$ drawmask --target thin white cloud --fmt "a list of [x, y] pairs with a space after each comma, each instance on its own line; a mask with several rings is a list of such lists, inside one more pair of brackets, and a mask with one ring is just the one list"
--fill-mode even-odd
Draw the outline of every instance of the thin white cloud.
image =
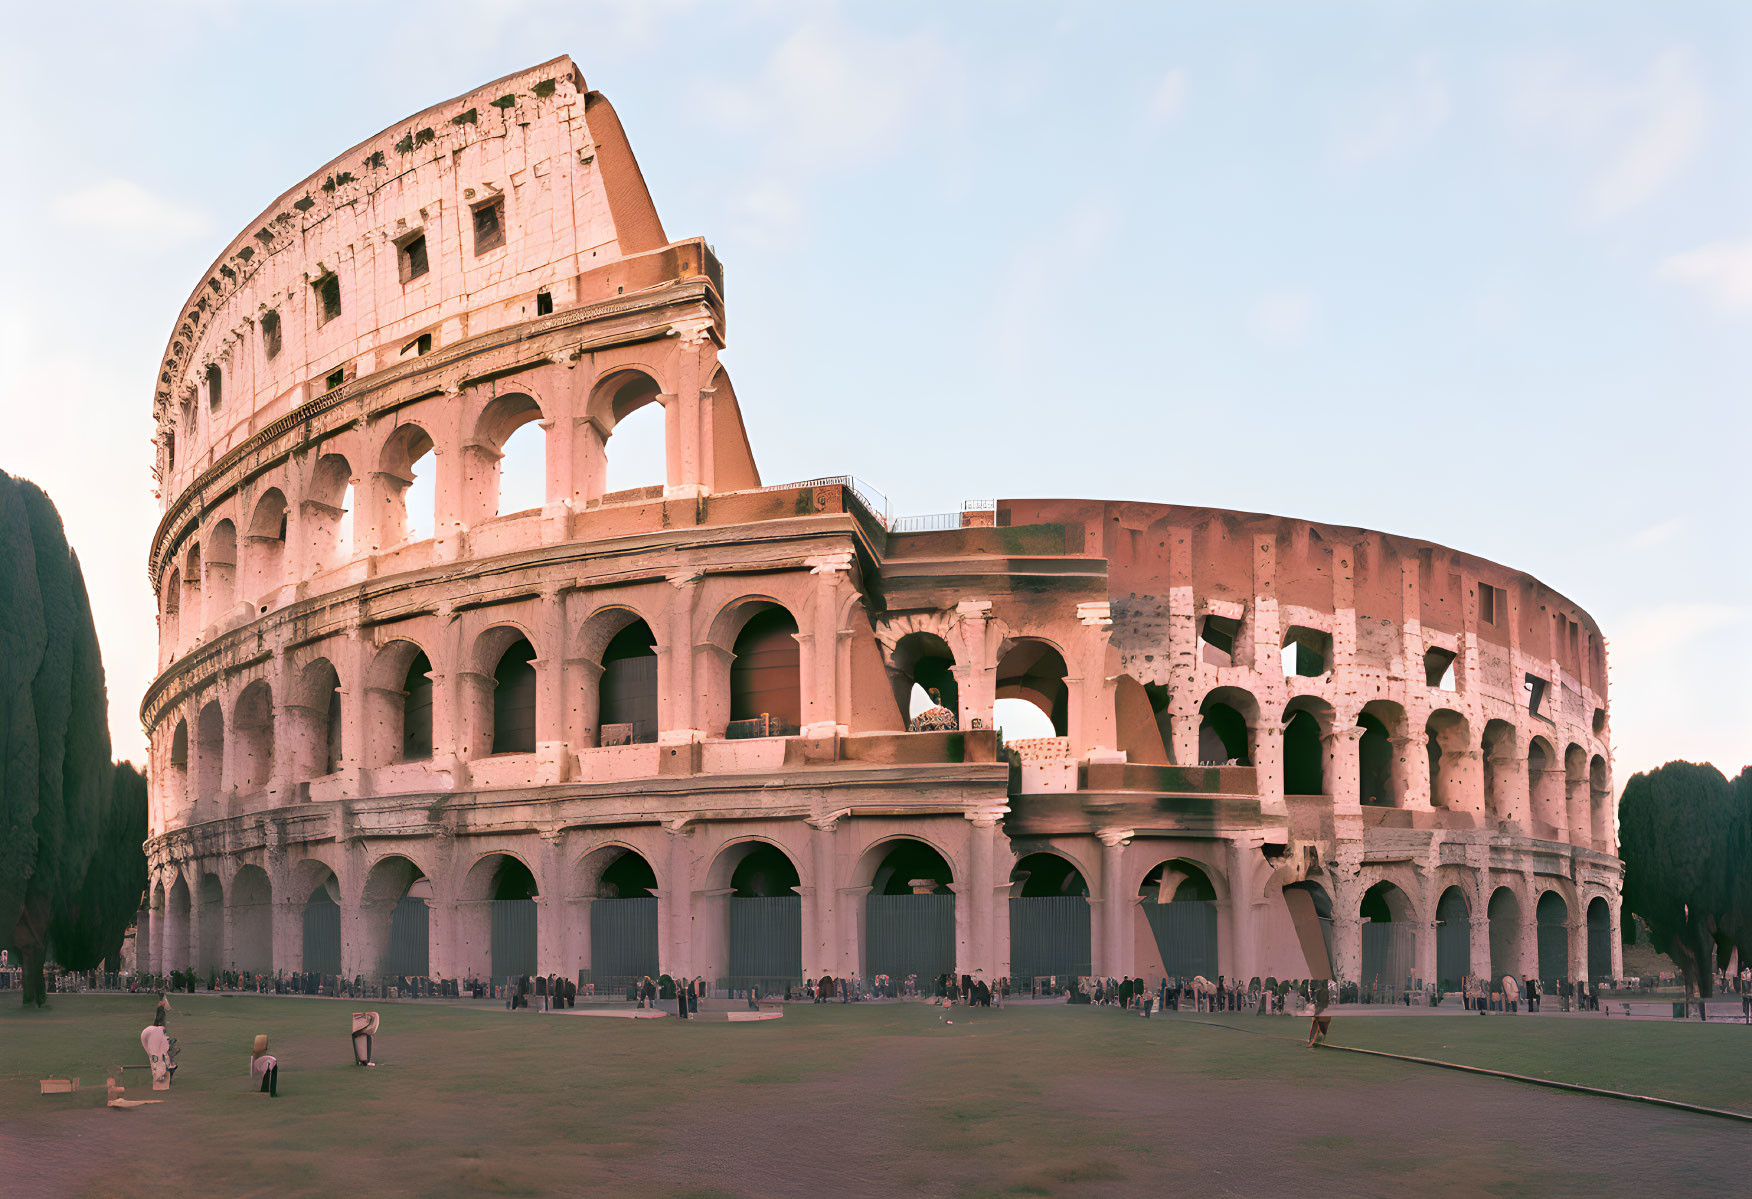
[[1178, 116], [1184, 105], [1187, 88], [1187, 75], [1182, 69], [1172, 69], [1167, 72], [1156, 85], [1152, 92], [1147, 106], [1148, 116], [1155, 123], [1166, 123]]
[[1661, 278], [1690, 285], [1702, 291], [1721, 309], [1731, 312], [1752, 310], [1752, 240], [1741, 242], [1718, 242], [1669, 256], [1660, 263], [1657, 273]]
[[1628, 81], [1606, 79], [1566, 57], [1526, 59], [1510, 70], [1504, 90], [1504, 115], [1511, 128], [1538, 141], [1576, 151], [1589, 162], [1583, 206], [1591, 220], [1610, 220], [1634, 210], [1658, 194], [1693, 160], [1704, 143], [1709, 121], [1709, 99], [1690, 53], [1682, 48], [1661, 52], [1640, 76]]
[[1682, 533], [1686, 526], [1685, 518], [1674, 518], [1643, 529], [1630, 537], [1626, 543], [1629, 548], [1639, 550], [1652, 549], [1669, 542]]
[[60, 197], [52, 209], [55, 222], [63, 227], [120, 241], [140, 241], [151, 246], [181, 243], [207, 233], [210, 223], [206, 213], [155, 194], [129, 179], [111, 178]]
[[1430, 138], [1445, 124], [1453, 110], [1449, 90], [1430, 59], [1417, 62], [1410, 77], [1377, 90], [1366, 99], [1366, 114], [1349, 119], [1335, 137], [1334, 151], [1340, 162], [1352, 167], [1399, 153]]
[[1317, 319], [1317, 306], [1313, 295], [1302, 291], [1278, 290], [1260, 297], [1250, 308], [1247, 318], [1248, 326], [1259, 339], [1269, 345], [1280, 348], [1289, 348], [1303, 344], [1311, 333]]

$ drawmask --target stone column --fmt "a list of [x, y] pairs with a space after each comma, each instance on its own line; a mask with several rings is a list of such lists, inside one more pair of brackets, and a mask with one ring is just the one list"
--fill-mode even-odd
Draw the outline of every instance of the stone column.
[[1437, 940], [1437, 926], [1432, 909], [1432, 919], [1418, 921], [1414, 924], [1417, 940], [1414, 957], [1414, 977], [1421, 980], [1426, 987], [1439, 987]]
[[958, 661], [953, 670], [959, 693], [959, 716], [962, 729], [971, 728], [974, 720], [979, 720], [983, 728], [992, 729], [994, 717], [996, 663], [991, 660], [991, 648], [988, 643], [991, 600], [960, 600], [955, 607], [956, 626], [964, 660]]
[[173, 964], [183, 969], [199, 971], [201, 966], [201, 950], [203, 931], [202, 907], [200, 893], [201, 870], [193, 870], [194, 885], [189, 888], [189, 901], [185, 952], [181, 955], [184, 960]]
[[1359, 916], [1353, 915], [1339, 916], [1335, 915], [1333, 926], [1333, 945], [1334, 969], [1341, 979], [1361, 984], [1367, 981], [1362, 979], [1361, 920]]
[[571, 497], [574, 509], [580, 511], [599, 500], [606, 488], [606, 448], [607, 434], [597, 422], [586, 414], [576, 414], [572, 423], [572, 460], [573, 480]]
[[1530, 804], [1528, 789], [1528, 767], [1526, 757], [1517, 753], [1512, 743], [1506, 750], [1499, 744], [1486, 760], [1485, 769], [1489, 772], [1490, 786], [1496, 801], [1496, 811], [1490, 814], [1501, 820], [1509, 821], [1516, 832], [1524, 834], [1529, 830]]
[[667, 576], [672, 589], [666, 616], [666, 634], [659, 638], [659, 742], [666, 745], [685, 744], [702, 740], [705, 736], [695, 704], [696, 638], [693, 627], [700, 575], [697, 571], [684, 571]]
[[993, 933], [994, 919], [994, 842], [999, 815], [987, 812], [970, 812], [965, 815], [972, 824], [970, 831], [970, 884], [966, 893], [971, 900], [969, 918], [969, 957], [975, 971], [985, 970], [989, 983], [998, 977]]
[[837, 695], [840, 690], [836, 676], [840, 597], [841, 589], [851, 569], [852, 555], [849, 550], [809, 558], [805, 560], [817, 582], [807, 636], [798, 636], [802, 649], [800, 668], [802, 712], [801, 731], [804, 736], [818, 738], [844, 734], [847, 730], [837, 719]]
[[304, 901], [294, 896], [281, 897], [281, 888], [277, 885], [273, 891], [274, 898], [271, 905], [272, 972], [294, 973], [302, 969]]
[[661, 970], [675, 976], [694, 974], [693, 933], [693, 830], [679, 821], [664, 826], [670, 836], [669, 851], [669, 885], [663, 898], [668, 908], [668, 935], [666, 943], [660, 947]]
[[1284, 803], [1283, 754], [1282, 750], [1283, 728], [1281, 722], [1263, 718], [1251, 726], [1251, 747], [1258, 785], [1258, 792], [1263, 816], [1283, 817], [1288, 813]]
[[1124, 883], [1124, 849], [1132, 834], [1130, 829], [1106, 829], [1096, 833], [1102, 845], [1102, 863], [1099, 952], [1093, 968], [1099, 976], [1116, 978], [1129, 973], [1129, 956], [1126, 952], [1125, 937], [1130, 932], [1131, 904]]
[[544, 434], [545, 460], [545, 480], [541, 538], [543, 545], [560, 544], [568, 539], [573, 489], [573, 472], [572, 468], [573, 438], [566, 435], [568, 421], [549, 417], [537, 421]]
[[1346, 714], [1341, 713], [1335, 720], [1335, 728], [1324, 736], [1329, 771], [1324, 790], [1332, 800], [1334, 809], [1355, 812], [1360, 810], [1361, 781], [1360, 776], [1360, 742], [1364, 729]]
[[1609, 928], [1611, 951], [1611, 965], [1612, 975], [1615, 980], [1624, 977], [1622, 930], [1622, 899], [1617, 902], [1609, 902], [1610, 919]]
[[1402, 736], [1390, 738], [1395, 756], [1395, 782], [1402, 782], [1397, 805], [1409, 809], [1426, 811], [1431, 809], [1431, 779], [1427, 753], [1428, 735], [1420, 726]]
[[537, 619], [544, 645], [533, 663], [537, 675], [536, 726], [536, 751], [543, 764], [546, 780], [554, 783], [563, 782], [567, 777], [568, 747], [565, 736], [564, 674], [566, 626], [564, 601], [556, 587], [541, 590]]
[[805, 943], [803, 954], [805, 964], [817, 961], [828, 964], [836, 978], [848, 975], [856, 970], [844, 942], [837, 934], [836, 901], [838, 897], [834, 865], [834, 840], [837, 821], [830, 819], [809, 819], [814, 885], [812, 897], [814, 939]]

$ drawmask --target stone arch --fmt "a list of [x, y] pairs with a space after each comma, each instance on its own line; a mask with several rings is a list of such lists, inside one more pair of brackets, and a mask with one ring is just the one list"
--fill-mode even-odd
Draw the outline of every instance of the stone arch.
[[1591, 835], [1588, 754], [1581, 745], [1571, 742], [1564, 752], [1565, 827], [1574, 843], [1584, 846], [1590, 845]]
[[1587, 977], [1592, 981], [1610, 980], [1614, 976], [1612, 945], [1612, 917], [1610, 903], [1604, 896], [1597, 895], [1588, 900], [1586, 907], [1587, 963]]
[[708, 962], [729, 990], [755, 988], [766, 991], [803, 980], [801, 874], [797, 863], [780, 843], [765, 837], [743, 837], [720, 846], [706, 873], [706, 895], [696, 910], [695, 927], [703, 933], [704, 962]]
[[881, 838], [865, 848], [854, 869], [854, 884], [867, 889], [863, 904], [862, 944], [864, 977], [887, 976], [899, 986], [914, 977], [921, 993], [932, 994], [936, 979], [956, 973], [957, 955], [956, 919], [958, 899], [954, 887], [954, 866], [940, 847], [920, 836], [904, 834]]
[[538, 875], [521, 855], [507, 848], [481, 852], [462, 875], [455, 905], [462, 965], [470, 974], [498, 979], [536, 973]]
[[338, 975], [342, 968], [340, 886], [338, 876], [328, 864], [315, 859], [304, 859], [295, 869], [295, 895], [303, 895], [301, 950], [301, 967], [304, 972]]
[[287, 751], [292, 755], [294, 778], [309, 780], [332, 774], [341, 768], [344, 747], [340, 676], [332, 661], [319, 655], [311, 659], [299, 670], [287, 704]]
[[362, 748], [365, 765], [375, 767], [429, 760], [433, 756], [434, 668], [423, 646], [411, 637], [399, 636], [381, 645], [368, 668], [365, 700], [366, 726]]
[[1200, 703], [1199, 763], [1217, 765], [1233, 762], [1242, 765], [1255, 765], [1253, 726], [1259, 721], [1260, 708], [1257, 699], [1246, 689], [1230, 686], [1212, 688]]
[[1446, 992], [1460, 990], [1464, 982], [1472, 973], [1471, 948], [1471, 913], [1465, 890], [1461, 885], [1449, 885], [1441, 892], [1435, 907], [1437, 980], [1439, 987]]
[[284, 493], [277, 487], [268, 487], [257, 500], [250, 515], [245, 540], [243, 570], [243, 596], [254, 605], [284, 583], [286, 570], [286, 544], [288, 528], [288, 506]]
[[482, 630], [475, 639], [472, 653], [474, 693], [470, 723], [476, 734], [469, 744], [477, 746], [474, 757], [534, 752], [540, 713], [536, 647], [525, 628], [506, 620]]
[[1366, 806], [1404, 807], [1409, 789], [1409, 771], [1404, 750], [1408, 721], [1404, 708], [1394, 701], [1374, 700], [1364, 705], [1356, 724], [1364, 730], [1359, 740], [1359, 803]]
[[[596, 383], [586, 407], [603, 436], [603, 492], [612, 493], [678, 483], [670, 434], [669, 407], [656, 379], [636, 367], [614, 371]], [[616, 436], [632, 439], [619, 448], [613, 443]], [[617, 453], [628, 456], [617, 460]]]
[[173, 649], [179, 642], [181, 615], [182, 586], [180, 569], [173, 567], [165, 578], [161, 593], [163, 641]]
[[1284, 792], [1288, 795], [1325, 795], [1329, 765], [1328, 740], [1334, 728], [1335, 714], [1331, 704], [1316, 696], [1303, 694], [1290, 699], [1284, 710], [1282, 744]]
[[172, 813], [189, 798], [189, 734], [187, 720], [179, 717], [173, 726], [166, 750], [167, 808]]
[[1589, 760], [1590, 831], [1593, 848], [1610, 853], [1615, 839], [1613, 799], [1608, 762], [1603, 755], [1596, 754]]
[[267, 974], [273, 972], [273, 897], [271, 880], [263, 867], [244, 863], [233, 876], [229, 888], [229, 903], [231, 914], [231, 965], [245, 974]]
[[734, 602], [736, 631], [730, 645], [727, 675], [728, 710], [724, 736], [793, 736], [800, 728], [802, 711], [800, 646], [797, 640], [799, 623], [788, 607], [775, 601], [741, 600]]
[[960, 704], [958, 682], [954, 673], [956, 662], [953, 649], [942, 635], [932, 631], [916, 630], [904, 635], [895, 643], [889, 655], [888, 669], [897, 704], [909, 723], [932, 704], [930, 693], [936, 690], [942, 707], [955, 714], [959, 723]]
[[226, 616], [236, 598], [237, 536], [235, 523], [227, 517], [217, 521], [208, 535], [206, 553], [206, 607], [215, 619]]
[[203, 556], [201, 544], [197, 540], [189, 545], [184, 555], [181, 574], [183, 589], [181, 608], [189, 629], [197, 639], [200, 635], [205, 623], [203, 604]]
[[233, 756], [236, 791], [242, 795], [264, 789], [272, 781], [275, 749], [274, 738], [275, 722], [271, 689], [267, 679], [257, 679], [247, 685], [240, 694], [234, 707], [233, 734], [236, 744]]
[[[852, 873], [852, 886], [872, 888], [876, 893], [900, 895], [914, 893], [910, 885], [911, 877], [928, 878], [933, 882], [931, 893], [951, 892], [955, 881], [954, 860], [944, 847], [931, 838], [911, 831], [882, 837], [864, 848]], [[911, 876], [907, 872], [923, 867], [925, 873]]]
[[1041, 849], [1028, 852], [1018, 859], [1009, 876], [1011, 898], [1087, 897], [1091, 894], [1087, 878], [1082, 869], [1069, 854], [1056, 849]]
[[596, 745], [655, 743], [659, 730], [659, 660], [656, 637], [650, 625], [635, 613], [625, 621], [603, 647], [600, 659], [601, 673], [595, 681], [596, 725], [591, 731]]
[[[997, 667], [995, 697], [999, 706], [1008, 700], [1023, 700], [1040, 710], [1050, 720], [1054, 736], [1068, 736], [1069, 710], [1068, 670], [1062, 649], [1050, 641], [1035, 635], [1006, 639]], [[995, 716], [995, 723], [1003, 728], [1005, 720]]]
[[327, 453], [319, 457], [312, 471], [301, 509], [306, 549], [304, 561], [309, 574], [316, 574], [351, 560], [354, 555], [353, 516], [353, 469], [347, 458], [339, 453]]
[[1566, 896], [1553, 887], [1540, 892], [1535, 908], [1538, 961], [1538, 979], [1554, 988], [1557, 981], [1571, 977], [1570, 933], [1569, 924], [1571, 905]]
[[196, 894], [199, 912], [196, 966], [201, 976], [209, 976], [227, 966], [226, 955], [224, 914], [225, 908], [225, 890], [223, 881], [215, 871], [202, 871], [199, 875]]
[[1011, 973], [1014, 979], [1025, 985], [1038, 978], [1057, 979], [1060, 983], [1092, 974], [1092, 915], [1087, 877], [1070, 855], [1051, 848], [1024, 853], [1010, 872], [1009, 924]]
[[[1226, 880], [1220, 891], [1216, 876], [1207, 863], [1185, 856], [1161, 860], [1144, 873], [1136, 891], [1142, 916], [1166, 977], [1182, 980], [1200, 976], [1215, 981], [1223, 969], [1219, 906], [1228, 896]], [[1129, 921], [1136, 917], [1117, 917]]]
[[1498, 886], [1492, 892], [1486, 909], [1490, 927], [1490, 972], [1493, 982], [1499, 982], [1506, 975], [1520, 976], [1522, 972], [1522, 908], [1520, 899], [1514, 889], [1508, 886]]
[[1500, 719], [1490, 719], [1484, 726], [1481, 743], [1486, 815], [1497, 822], [1525, 820], [1521, 805], [1518, 801], [1520, 773], [1517, 730], [1511, 722]]
[[587, 962], [597, 994], [619, 993], [646, 976], [654, 978], [660, 973], [659, 938], [660, 901], [656, 894], [661, 887], [653, 864], [639, 849], [623, 843], [613, 842], [596, 846], [579, 857], [571, 873], [573, 897], [587, 901], [588, 915], [582, 923], [588, 930], [588, 942], [580, 956]]
[[1527, 765], [1532, 818], [1535, 825], [1535, 836], [1560, 837], [1566, 821], [1563, 766], [1551, 743], [1544, 736], [1534, 735], [1529, 742]]
[[431, 903], [436, 897], [428, 873], [411, 857], [398, 853], [381, 856], [369, 866], [361, 892], [359, 911], [360, 960], [371, 971], [391, 977], [424, 977], [430, 975]]
[[1482, 811], [1482, 788], [1477, 777], [1478, 756], [1473, 747], [1469, 722], [1459, 712], [1443, 708], [1431, 712], [1425, 727], [1430, 785], [1431, 805], [1436, 808], [1465, 812]]
[[1415, 985], [1416, 953], [1415, 907], [1409, 894], [1392, 880], [1381, 879], [1370, 886], [1360, 898], [1358, 911], [1361, 927], [1362, 954], [1360, 983], [1367, 999], [1377, 1002], [1394, 1002], [1403, 989]]
[[219, 798], [223, 779], [223, 766], [225, 747], [225, 720], [220, 702], [216, 697], [201, 705], [197, 713], [196, 722], [193, 771], [195, 800], [203, 806], [199, 819], [210, 819], [215, 813], [204, 806]]
[[545, 421], [541, 404], [528, 392], [514, 391], [496, 396], [482, 407], [465, 459], [471, 508], [470, 524], [528, 509], [527, 501], [534, 498], [534, 490], [504, 485], [508, 466], [518, 477], [534, 477], [542, 479], [540, 508], [547, 502]]
[[397, 425], [386, 437], [378, 455], [376, 482], [377, 509], [373, 515], [377, 550], [384, 551], [433, 537], [437, 528], [436, 508], [434, 440], [420, 424], [410, 422]]

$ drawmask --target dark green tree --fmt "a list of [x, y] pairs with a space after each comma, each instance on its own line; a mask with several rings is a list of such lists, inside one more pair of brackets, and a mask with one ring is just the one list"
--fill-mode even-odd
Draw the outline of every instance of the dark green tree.
[[147, 834], [147, 780], [128, 762], [118, 762], [110, 773], [109, 791], [96, 846], [82, 885], [70, 901], [57, 908], [50, 923], [50, 940], [57, 963], [70, 969], [94, 969], [108, 959], [117, 959], [127, 931], [135, 919], [147, 885], [147, 865], [143, 847]]
[[0, 473], [0, 739], [0, 929], [8, 929], [25, 971], [24, 1003], [41, 1005], [45, 991], [42, 968], [49, 949], [51, 923], [60, 907], [75, 901], [88, 872], [111, 797], [107, 703], [100, 655], [82, 574], [52, 501], [34, 484]]
[[1713, 991], [1713, 963], [1717, 935], [1730, 909], [1737, 830], [1734, 788], [1714, 766], [1675, 761], [1647, 774], [1638, 773], [1626, 784], [1619, 806], [1620, 852], [1625, 864], [1624, 905], [1648, 926], [1654, 947], [1671, 958], [1683, 972], [1687, 993], [1708, 997]]

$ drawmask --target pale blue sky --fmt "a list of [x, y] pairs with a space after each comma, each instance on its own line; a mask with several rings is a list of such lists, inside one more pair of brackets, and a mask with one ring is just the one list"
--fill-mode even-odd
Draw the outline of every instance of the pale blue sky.
[[1209, 504], [1382, 528], [1452, 545], [1533, 572], [1593, 612], [1611, 641], [1617, 779], [1672, 757], [1711, 759], [1731, 773], [1752, 758], [1745, 650], [1752, 605], [1746, 447], [1752, 438], [1752, 5], [1571, 3], [1057, 4], [571, 3], [208, 3], [33, 5], [11, 13], [0, 72], [12, 148], [0, 219], [11, 235], [0, 312], [0, 467], [39, 480], [59, 501], [95, 592], [120, 753], [140, 753], [135, 708], [152, 670], [152, 611], [142, 567], [157, 509], [150, 496], [150, 400], [157, 361], [180, 303], [223, 244], [278, 193], [347, 147], [418, 109], [563, 52], [617, 105], [671, 237], [707, 236], [726, 265], [732, 374], [767, 481], [852, 471], [886, 491], [898, 513], [943, 511], [972, 496], [1091, 495]]

